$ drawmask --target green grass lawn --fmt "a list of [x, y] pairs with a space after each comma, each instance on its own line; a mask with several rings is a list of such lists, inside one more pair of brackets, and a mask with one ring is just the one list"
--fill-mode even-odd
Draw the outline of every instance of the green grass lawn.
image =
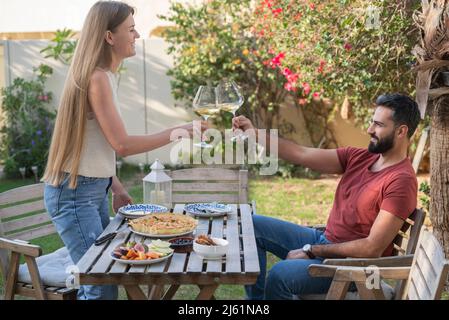
[[[306, 225], [311, 225], [325, 222], [332, 203], [337, 179], [321, 179], [317, 180], [272, 178], [270, 179], [251, 179], [250, 184], [250, 199], [256, 201], [258, 214], [263, 214]], [[121, 173], [121, 180], [126, 186], [135, 203], [142, 203], [142, 187], [141, 176], [136, 168], [124, 166]], [[224, 285], [217, 288], [216, 299], [244, 299], [244, 291], [242, 286], [232, 285]], [[41, 246], [45, 255], [46, 254], [60, 248], [63, 244], [58, 235], [39, 238], [31, 242]], [[194, 299], [200, 290], [195, 286], [182, 286], [174, 298], [179, 299]], [[20, 180], [5, 180], [0, 180], [0, 192], [24, 185], [34, 183], [32, 179]], [[269, 254], [268, 259], [269, 267], [279, 259]], [[119, 299], [127, 299], [124, 290], [120, 288]], [[2, 281], [0, 278], [0, 294], [3, 293]]]

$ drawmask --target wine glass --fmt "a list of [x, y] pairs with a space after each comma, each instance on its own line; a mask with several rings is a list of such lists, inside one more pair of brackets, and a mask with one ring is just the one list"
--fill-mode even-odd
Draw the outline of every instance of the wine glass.
[[[236, 111], [241, 107], [244, 102], [244, 98], [240, 91], [238, 85], [233, 81], [225, 81], [220, 83], [217, 87], [217, 104], [220, 109], [232, 113], [234, 118], [236, 115]], [[234, 141], [237, 139], [244, 139], [248, 137], [240, 132], [240, 133], [232, 137], [230, 141]]]
[[[216, 88], [212, 86], [208, 86], [204, 85], [205, 86], [200, 86], [197, 92], [193, 102], [193, 110], [198, 114], [203, 117], [204, 120], [207, 121], [209, 117], [213, 116], [218, 114], [220, 110], [217, 106], [216, 95]], [[198, 146], [204, 148], [212, 148], [213, 146], [203, 141], [193, 145]]]

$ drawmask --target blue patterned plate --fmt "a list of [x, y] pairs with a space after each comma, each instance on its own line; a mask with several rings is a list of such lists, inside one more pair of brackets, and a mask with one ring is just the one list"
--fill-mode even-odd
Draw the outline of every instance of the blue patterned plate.
[[152, 204], [131, 204], [133, 205], [128, 205], [120, 208], [118, 211], [120, 214], [127, 218], [131, 218], [131, 219], [145, 216], [146, 215], [154, 213], [158, 213], [169, 212], [169, 211], [166, 207], [158, 205]]
[[232, 212], [232, 208], [228, 205], [215, 202], [211, 203], [199, 203], [187, 204], [185, 207], [186, 212], [199, 217], [214, 217], [226, 215], [228, 213]]

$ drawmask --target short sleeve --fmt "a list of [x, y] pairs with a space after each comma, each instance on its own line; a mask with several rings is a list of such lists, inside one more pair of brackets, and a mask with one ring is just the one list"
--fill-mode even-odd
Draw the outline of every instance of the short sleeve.
[[367, 150], [358, 148], [350, 147], [343, 147], [341, 148], [337, 148], [337, 155], [343, 170], [345, 172], [350, 165], [356, 157], [358, 157]]
[[404, 220], [407, 219], [417, 206], [417, 182], [416, 178], [408, 175], [401, 175], [392, 180], [392, 182], [387, 185], [384, 190], [384, 197], [380, 207], [381, 210], [384, 210]]

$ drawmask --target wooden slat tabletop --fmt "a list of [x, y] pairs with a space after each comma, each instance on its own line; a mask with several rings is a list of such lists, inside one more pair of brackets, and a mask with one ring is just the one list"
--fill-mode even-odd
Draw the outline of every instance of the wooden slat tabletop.
[[[153, 239], [134, 234], [125, 226], [127, 222], [122, 216], [118, 215], [112, 220], [102, 235], [118, 230], [122, 230], [114, 239], [99, 246], [92, 246], [79, 262], [78, 267], [80, 271], [80, 284], [111, 284], [131, 286], [149, 284], [190, 284], [205, 285], [228, 284], [254, 284], [260, 271], [258, 261], [256, 245], [252, 220], [252, 204], [231, 204], [232, 212], [224, 217], [210, 218], [198, 218], [198, 225], [193, 235], [206, 234], [211, 236], [224, 238], [229, 241], [229, 249], [227, 255], [219, 260], [204, 260], [194, 252], [188, 253], [176, 253], [170, 258], [162, 262], [153, 264], [140, 266], [128, 265], [112, 260], [110, 254], [115, 247], [124, 242], [132, 240], [149, 244]], [[184, 210], [184, 204], [177, 204], [172, 211], [179, 214], [187, 214]]]

